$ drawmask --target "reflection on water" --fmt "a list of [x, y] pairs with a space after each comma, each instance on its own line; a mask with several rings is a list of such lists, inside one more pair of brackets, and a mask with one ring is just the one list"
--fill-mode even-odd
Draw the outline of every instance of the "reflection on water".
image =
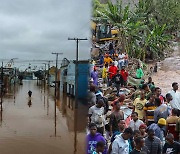
[[[30, 154], [28, 153], [40, 154], [38, 153], [49, 154], [63, 153], [72, 154], [83, 154], [85, 146], [85, 131], [86, 123], [87, 107], [79, 102], [79, 110], [74, 110], [74, 100], [71, 98], [63, 94], [59, 94], [55, 103], [54, 94], [54, 88], [48, 88], [43, 86], [37, 86], [36, 81], [24, 81], [22, 86], [17, 85], [14, 87], [9, 88], [8, 94], [4, 97], [3, 102], [3, 112], [1, 112], [1, 125], [0, 129], [1, 133], [0, 135], [1, 141], [0, 147], [1, 153], [6, 154], [12, 153], [15, 154], [23, 153]], [[27, 93], [30, 89], [33, 93], [31, 98], [29, 98]]]
[[31, 98], [29, 98], [28, 102], [28, 106], [31, 107], [32, 105]]

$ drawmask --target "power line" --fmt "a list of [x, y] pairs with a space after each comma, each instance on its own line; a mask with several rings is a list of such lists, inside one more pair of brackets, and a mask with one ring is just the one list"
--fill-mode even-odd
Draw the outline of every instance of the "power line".
[[76, 41], [76, 56], [75, 71], [75, 107], [77, 110], [78, 106], [78, 55], [79, 45], [79, 41], [85, 41], [89, 39], [86, 38], [68, 38], [68, 40], [72, 40]]

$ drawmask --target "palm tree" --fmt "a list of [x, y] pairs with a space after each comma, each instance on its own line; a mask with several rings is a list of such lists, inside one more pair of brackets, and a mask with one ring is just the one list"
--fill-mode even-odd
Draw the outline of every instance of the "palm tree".
[[139, 2], [134, 11], [134, 12], [130, 11], [129, 6], [130, 5], [127, 5], [123, 7], [122, 2], [121, 0], [117, 0], [117, 4], [112, 4], [112, 2], [108, 1], [107, 5], [101, 6], [103, 5], [96, 3], [101, 7], [98, 9], [94, 10], [96, 13], [97, 17], [103, 21], [104, 22], [109, 23], [115, 27], [119, 30], [119, 43], [121, 46], [123, 51], [126, 51], [132, 57], [134, 57], [140, 59], [144, 61], [147, 56], [149, 53], [154, 56], [157, 56], [162, 55], [162, 51], [168, 46], [168, 41], [171, 37], [165, 33], [167, 28], [166, 24], [160, 25], [159, 25], [156, 19], [153, 14], [152, 15], [154, 5], [151, 0], [139, 0]]
[[101, 18], [101, 20], [103, 20], [117, 28], [118, 28], [119, 34], [119, 42], [121, 43], [122, 49], [124, 52], [127, 46], [126, 43], [127, 42], [126, 37], [126, 33], [127, 23], [129, 16], [129, 8], [127, 5], [124, 9], [122, 6], [122, 2], [120, 1], [119, 0], [116, 4], [112, 4], [112, 2], [108, 1], [107, 6], [102, 10], [96, 10], [96, 11]]

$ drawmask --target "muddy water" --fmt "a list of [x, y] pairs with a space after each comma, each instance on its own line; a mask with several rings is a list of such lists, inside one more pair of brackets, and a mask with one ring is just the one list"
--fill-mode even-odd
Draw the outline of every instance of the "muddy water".
[[[62, 153], [63, 154], [83, 154], [85, 146], [85, 131], [87, 110], [86, 106], [81, 104], [79, 106], [80, 110], [74, 110], [74, 101], [70, 98], [66, 96], [61, 94], [59, 100], [58, 98], [56, 108], [55, 105], [53, 96], [54, 92], [54, 88], [47, 89], [42, 86], [37, 86], [35, 81], [24, 81], [23, 86], [12, 87], [9, 92], [3, 100], [3, 111], [1, 115], [0, 128], [0, 153], [5, 154], [58, 154]], [[29, 89], [33, 92], [31, 100], [28, 98], [27, 93]]]
[[156, 85], [162, 88], [162, 94], [164, 94], [164, 95], [172, 88], [171, 86], [173, 82], [178, 82], [180, 85], [180, 49], [177, 45], [175, 48], [175, 51], [171, 57], [167, 58], [158, 64], [159, 68], [157, 73], [153, 75], [153, 79]]

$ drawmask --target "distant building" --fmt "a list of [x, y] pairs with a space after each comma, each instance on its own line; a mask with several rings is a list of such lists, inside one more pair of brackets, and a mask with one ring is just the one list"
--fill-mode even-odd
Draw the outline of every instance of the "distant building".
[[8, 87], [15, 83], [17, 80], [16, 69], [14, 68], [8, 67], [4, 67], [2, 68], [1, 66], [0, 73], [0, 91], [1, 91], [3, 87], [4, 91], [4, 92], [8, 92]]

